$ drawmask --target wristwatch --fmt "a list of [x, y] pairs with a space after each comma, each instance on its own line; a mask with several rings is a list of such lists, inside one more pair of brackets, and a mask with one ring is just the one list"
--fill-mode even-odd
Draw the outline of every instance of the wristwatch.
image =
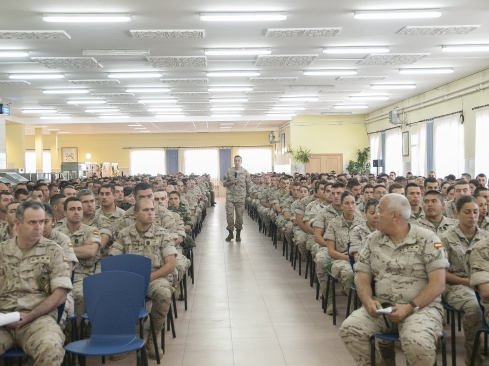
[[413, 308], [413, 313], [415, 313], [419, 311], [420, 309], [418, 305], [412, 301], [409, 302], [409, 303]]

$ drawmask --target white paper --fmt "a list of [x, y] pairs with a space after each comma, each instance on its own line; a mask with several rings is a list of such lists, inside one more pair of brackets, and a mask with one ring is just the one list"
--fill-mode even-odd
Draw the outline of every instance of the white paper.
[[20, 313], [18, 312], [11, 312], [13, 313], [1, 314], [0, 315], [0, 326], [2, 326], [19, 321], [20, 319]]

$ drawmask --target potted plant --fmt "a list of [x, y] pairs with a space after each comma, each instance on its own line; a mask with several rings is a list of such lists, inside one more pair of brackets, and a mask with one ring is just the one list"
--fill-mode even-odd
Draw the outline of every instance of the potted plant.
[[290, 145], [287, 149], [287, 153], [291, 155], [293, 163], [292, 166], [293, 173], [299, 173], [304, 174], [305, 172], [305, 164], [309, 162], [310, 160], [309, 154], [311, 149], [307, 149], [301, 146], [295, 149], [293, 149]]

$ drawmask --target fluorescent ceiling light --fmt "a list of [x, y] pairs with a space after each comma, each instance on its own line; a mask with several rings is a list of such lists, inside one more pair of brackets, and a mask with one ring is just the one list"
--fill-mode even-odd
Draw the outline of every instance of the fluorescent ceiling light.
[[230, 13], [200, 13], [200, 20], [205, 21], [254, 21], [277, 20], [285, 20], [287, 17], [286, 13], [282, 12], [234, 12]]
[[326, 47], [323, 49], [323, 53], [328, 54], [353, 54], [358, 53], [362, 54], [367, 53], [383, 53], [390, 52], [389, 47], [381, 46], [356, 46], [354, 47]]
[[150, 50], [139, 50], [135, 49], [133, 50], [125, 49], [127, 50], [107, 49], [91, 49], [87, 50], [83, 50], [83, 56], [149, 56], [150, 54]]
[[402, 74], [438, 74], [453, 73], [455, 69], [451, 68], [409, 68], [405, 69], [399, 69], [399, 73]]
[[276, 106], [272, 107], [272, 110], [277, 110], [285, 111], [289, 110], [291, 111], [300, 110], [304, 110], [307, 108], [301, 107], [285, 107]]
[[349, 99], [352, 100], [359, 100], [357, 101], [366, 100], [389, 100], [389, 96], [386, 96], [379, 95], [375, 96], [350, 96]]
[[104, 22], [126, 22], [131, 21], [131, 14], [108, 14], [110, 13], [102, 14], [85, 14], [67, 13], [59, 14], [43, 14], [43, 21], [48, 22], [60, 22], [81, 23]]
[[[64, 116], [58, 115], [60, 116], [41, 116], [40, 119], [47, 120], [56, 120], [71, 119], [71, 116], [68, 115]], [[60, 129], [48, 129], [48, 131], [57, 131]]]
[[259, 76], [261, 72], [251, 70], [247, 71], [243, 70], [244, 71], [214, 71], [208, 72], [205, 74], [209, 77], [236, 77], [243, 76], [241, 77], [252, 76]]
[[349, 69], [324, 69], [322, 70], [311, 70], [303, 71], [303, 75], [351, 75], [355, 75], [357, 74], [357, 70]]
[[308, 102], [313, 101], [317, 101], [319, 98], [316, 96], [302, 96], [298, 97], [282, 97], [278, 99], [281, 101], [293, 102], [296, 101], [306, 101]]
[[25, 57], [29, 56], [29, 52], [28, 51], [16, 50], [0, 50], [0, 58], [19, 57]]
[[402, 19], [425, 18], [432, 18], [441, 17], [441, 9], [407, 9], [405, 10], [378, 10], [356, 11], [354, 13], [354, 19]]
[[167, 112], [171, 113], [176, 112], [180, 112], [183, 110], [180, 108], [149, 108], [148, 111], [153, 112]]
[[280, 117], [290, 117], [298, 115], [295, 113], [277, 113], [269, 112], [265, 115], [269, 116]]
[[172, 90], [168, 88], [159, 88], [155, 87], [153, 88], [149, 87], [147, 88], [131, 88], [125, 89], [126, 92], [131, 93], [164, 93], [169, 92]]
[[108, 103], [104, 100], [99, 100], [101, 99], [93, 100], [87, 99], [85, 100], [70, 100], [66, 102], [68, 104], [73, 105], [77, 105], [94, 104], [104, 104]]
[[57, 110], [55, 109], [22, 109], [21, 112], [27, 114], [44, 114], [53, 113], [57, 113]]
[[90, 113], [96, 113], [113, 112], [117, 112], [120, 110], [117, 108], [102, 108], [100, 109], [85, 109], [85, 112]]
[[221, 117], [234, 118], [241, 117], [241, 115], [239, 114], [211, 114], [211, 117]]
[[212, 103], [218, 103], [235, 102], [246, 102], [249, 100], [246, 98], [214, 98], [209, 100]]
[[442, 46], [442, 52], [488, 52], [489, 50], [489, 45], [451, 45], [447, 46]]
[[155, 116], [155, 117], [172, 118], [182, 118], [186, 116], [183, 114], [158, 114], [156, 115]]
[[175, 103], [178, 101], [175, 99], [165, 98], [167, 99], [144, 99], [138, 100], [138, 103], [143, 104], [147, 104], [164, 103]]
[[87, 89], [81, 89], [72, 88], [68, 89], [49, 89], [43, 90], [43, 93], [46, 94], [84, 94], [89, 93], [89, 90]]
[[210, 110], [213, 111], [240, 111], [246, 109], [242, 107], [211, 107]]
[[368, 108], [368, 105], [336, 105], [335, 104], [334, 109], [364, 109]]
[[128, 72], [124, 73], [120, 72], [122, 73], [110, 73], [106, 75], [110, 78], [157, 78], [162, 76], [163, 74], [162, 73], [152, 72]]
[[61, 79], [65, 77], [65, 76], [61, 74], [47, 73], [33, 73], [35, 74], [27, 73], [29, 74], [24, 73], [22, 73], [17, 74], [10, 74], [9, 77], [11, 79]]
[[209, 86], [208, 91], [213, 92], [220, 92], [239, 91], [252, 91], [253, 89], [252, 87], [248, 87], [242, 86], [244, 87], [237, 87], [239, 86], [234, 87], [230, 86], [231, 87], [210, 87]]
[[416, 85], [414, 84], [374, 84], [369, 86], [372, 89], [412, 89], [416, 88]]
[[260, 55], [271, 54], [271, 49], [269, 48], [228, 48], [224, 49], [205, 49], [204, 51], [205, 55]]
[[98, 117], [101, 119], [115, 119], [128, 118], [131, 116], [125, 115], [103, 115]]

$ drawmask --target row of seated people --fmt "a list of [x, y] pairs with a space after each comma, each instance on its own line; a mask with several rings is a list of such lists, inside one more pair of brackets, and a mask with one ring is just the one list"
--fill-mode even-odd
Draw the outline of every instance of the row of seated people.
[[[441, 182], [445, 192], [440, 189], [440, 182], [434, 177], [412, 177], [411, 182], [403, 177], [391, 177], [390, 181], [381, 177], [368, 180], [357, 177], [346, 180], [332, 174], [321, 178], [268, 174], [254, 176], [254, 183], [247, 201], [250, 208], [256, 211], [267, 234], [271, 235], [271, 226], [276, 225], [278, 234], [288, 243], [290, 253], [295, 245], [304, 261], [310, 254], [315, 262], [315, 274], [320, 286], [322, 296], [328, 299], [326, 313], [333, 314], [332, 294], [326, 294], [328, 275], [341, 282], [343, 292], [348, 293], [354, 282], [363, 307], [351, 314], [340, 329], [340, 334], [351, 354], [359, 365], [370, 365], [370, 334], [397, 331], [401, 332], [401, 343], [409, 365], [433, 365], [435, 358], [436, 342], [442, 331], [442, 300], [446, 304], [462, 312], [465, 341], [465, 361], [469, 366], [477, 330], [482, 328], [482, 314], [474, 290], [479, 290], [483, 304], [489, 304], [489, 253], [488, 210], [489, 192], [485, 175], [481, 174], [475, 182], [465, 176], [452, 182]], [[394, 350], [391, 344], [380, 343], [380, 348], [383, 365], [395, 365]], [[394, 313], [381, 317], [376, 307], [392, 307]], [[483, 358], [478, 352], [475, 356], [475, 365], [483, 365]], [[448, 188], [453, 192], [453, 199], [448, 194]], [[373, 293], [371, 284], [372, 278], [375, 282]]]
[[[72, 334], [65, 327], [64, 320], [77, 315], [77, 323], [85, 312], [83, 289], [83, 279], [100, 271], [100, 261], [107, 256], [126, 254], [136, 254], [148, 257], [152, 262], [152, 270], [147, 297], [152, 300], [151, 313], [157, 335], [164, 327], [173, 296], [183, 300], [180, 290], [180, 283], [191, 266], [189, 252], [195, 244], [194, 238], [204, 219], [207, 207], [211, 206], [211, 187], [198, 177], [169, 180], [166, 189], [158, 188], [152, 183], [157, 177], [143, 177], [133, 188], [135, 203], [125, 211], [115, 204], [115, 185], [120, 186], [124, 183], [119, 181], [114, 184], [102, 184], [98, 189], [98, 194], [73, 182], [62, 185], [62, 192], [68, 187], [76, 187], [75, 194], [68, 197], [61, 193], [54, 193], [49, 200], [52, 205], [46, 203], [43, 196], [30, 195], [22, 202], [14, 200], [17, 191], [0, 191], [0, 210], [2, 214], [0, 228], [0, 313], [20, 312], [20, 321], [0, 327], [0, 356], [13, 347], [20, 347], [34, 359], [34, 365], [59, 365], [63, 362], [65, 334]], [[162, 356], [162, 350], [152, 347], [153, 341], [151, 333], [145, 343], [149, 358], [157, 359]], [[57, 323], [56, 307], [65, 302], [65, 309], [61, 323]], [[182, 196], [174, 187], [182, 183], [188, 188]], [[123, 358], [124, 354], [111, 356], [114, 361]], [[89, 326], [81, 336], [89, 336], [90, 330]], [[199, 182], [195, 187], [189, 185], [190, 180]], [[39, 187], [34, 186], [31, 190], [35, 192]]]

